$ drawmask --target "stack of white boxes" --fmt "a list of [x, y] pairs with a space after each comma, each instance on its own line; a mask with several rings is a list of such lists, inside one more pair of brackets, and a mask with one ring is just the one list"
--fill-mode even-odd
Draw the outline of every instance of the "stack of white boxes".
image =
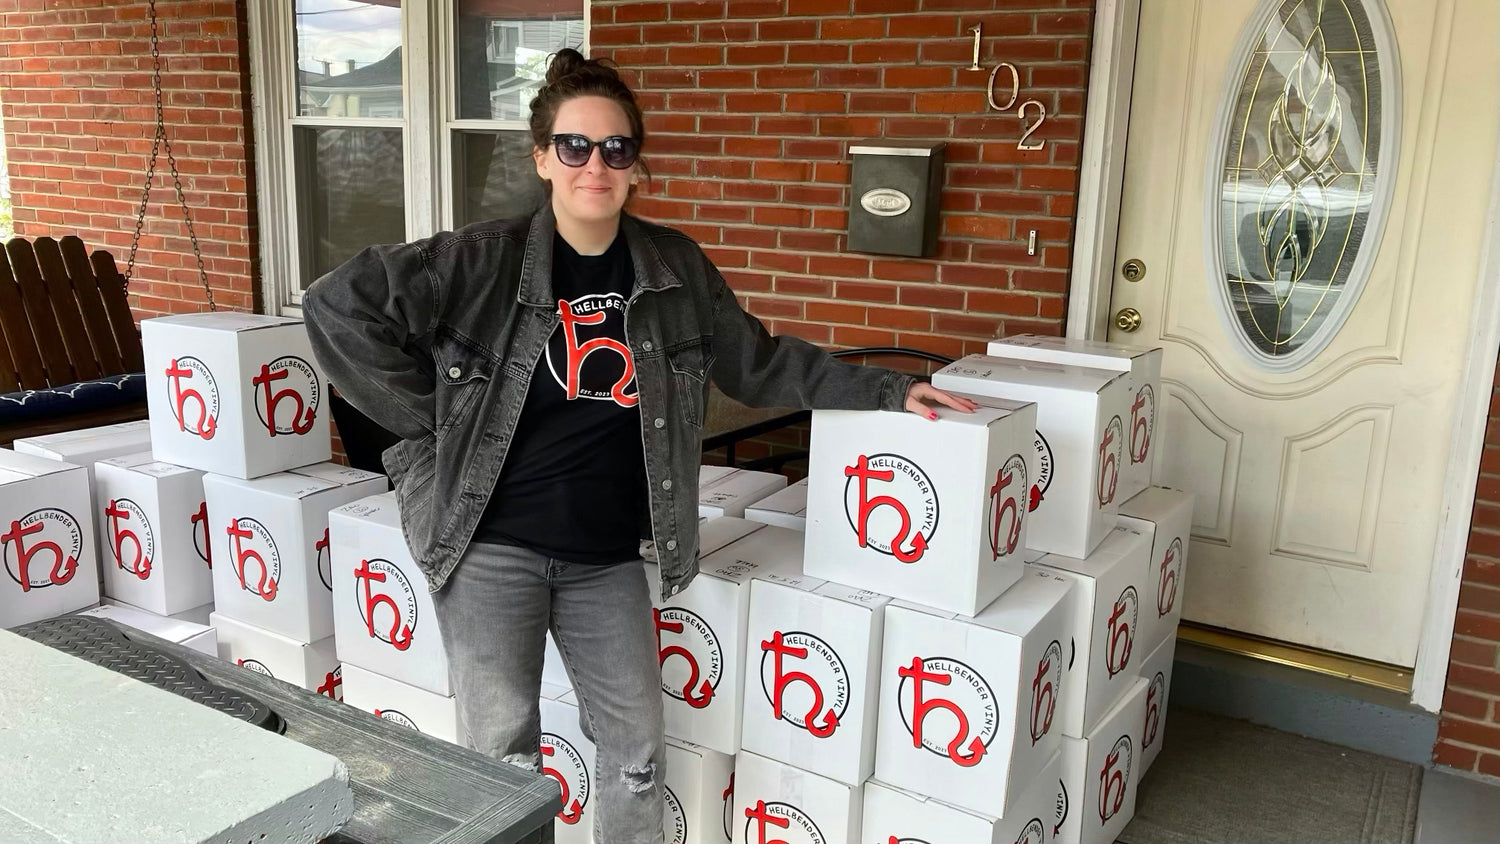
[[933, 381], [940, 388], [990, 397], [1036, 401], [1040, 407], [1036, 453], [1044, 465], [1032, 493], [1034, 569], [1072, 583], [1065, 702], [1058, 714], [1064, 739], [1057, 805], [1056, 839], [1062, 842], [1111, 842], [1133, 815], [1138, 779], [1160, 750], [1177, 622], [1181, 615], [1180, 590], [1191, 518], [1191, 496], [1151, 485], [1162, 352], [1106, 344], [1027, 336], [992, 342], [988, 356], [971, 356], [935, 374]]
[[[211, 566], [212, 625], [217, 632], [219, 655], [230, 661], [337, 699], [341, 697], [341, 679], [334, 641], [329, 510], [388, 488], [383, 476], [332, 464], [325, 381], [317, 370], [303, 324], [296, 320], [239, 313], [207, 313], [147, 320], [142, 324], [152, 453], [107, 461], [98, 465], [99, 484], [112, 492], [113, 511], [102, 514], [123, 524], [136, 513], [125, 501], [153, 500], [161, 519], [155, 534], [166, 559], [196, 563], [194, 573], [170, 569], [146, 594], [131, 578], [142, 579], [141, 536], [126, 537], [112, 528], [103, 537], [115, 563], [106, 588], [126, 603], [158, 602], [145, 608], [167, 613], [203, 593], [203, 571]], [[190, 491], [201, 487], [201, 499], [187, 507]]]

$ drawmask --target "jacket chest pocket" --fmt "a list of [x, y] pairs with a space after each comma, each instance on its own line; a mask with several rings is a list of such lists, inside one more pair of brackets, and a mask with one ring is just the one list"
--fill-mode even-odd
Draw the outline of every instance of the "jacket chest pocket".
[[487, 389], [494, 373], [495, 362], [488, 354], [452, 337], [443, 337], [433, 344], [435, 372], [436, 408], [437, 423], [440, 430], [464, 424], [466, 414], [473, 411], [478, 397]]
[[713, 363], [711, 347], [708, 337], [669, 349], [665, 355], [671, 373], [674, 400], [684, 421], [695, 427], [702, 427], [705, 421], [709, 373]]

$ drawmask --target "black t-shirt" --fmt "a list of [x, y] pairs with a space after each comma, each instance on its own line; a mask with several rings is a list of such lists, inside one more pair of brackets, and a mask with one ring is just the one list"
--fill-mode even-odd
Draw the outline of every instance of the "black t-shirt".
[[637, 559], [640, 540], [649, 531], [643, 448], [634, 365], [625, 338], [625, 306], [634, 286], [633, 264], [624, 236], [618, 236], [602, 256], [582, 256], [559, 235], [554, 240], [553, 298], [558, 301], [560, 322], [536, 366], [502, 471], [474, 536], [477, 540], [522, 546], [556, 559], [581, 564], [610, 564]]

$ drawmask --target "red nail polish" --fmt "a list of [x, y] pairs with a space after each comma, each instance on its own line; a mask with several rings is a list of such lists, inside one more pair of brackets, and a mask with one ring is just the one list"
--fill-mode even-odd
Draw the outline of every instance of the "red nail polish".
[[935, 420], [938, 418], [938, 414], [934, 411], [928, 413], [928, 418], [931, 420]]

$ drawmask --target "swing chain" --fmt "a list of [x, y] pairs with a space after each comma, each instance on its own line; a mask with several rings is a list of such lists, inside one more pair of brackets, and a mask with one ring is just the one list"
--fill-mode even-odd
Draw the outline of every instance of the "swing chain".
[[208, 282], [205, 266], [173, 152], [166, 130], [163, 111], [163, 91], [161, 77], [161, 60], [156, 0], [149, 0], [149, 16], [151, 27], [151, 52], [153, 59], [153, 83], [155, 98], [155, 135], [148, 165], [125, 275], [125, 284], [127, 289], [132, 278], [154, 178], [159, 152], [165, 150], [177, 200], [182, 208], [184, 220], [210, 311], [217, 311], [212, 288]]

